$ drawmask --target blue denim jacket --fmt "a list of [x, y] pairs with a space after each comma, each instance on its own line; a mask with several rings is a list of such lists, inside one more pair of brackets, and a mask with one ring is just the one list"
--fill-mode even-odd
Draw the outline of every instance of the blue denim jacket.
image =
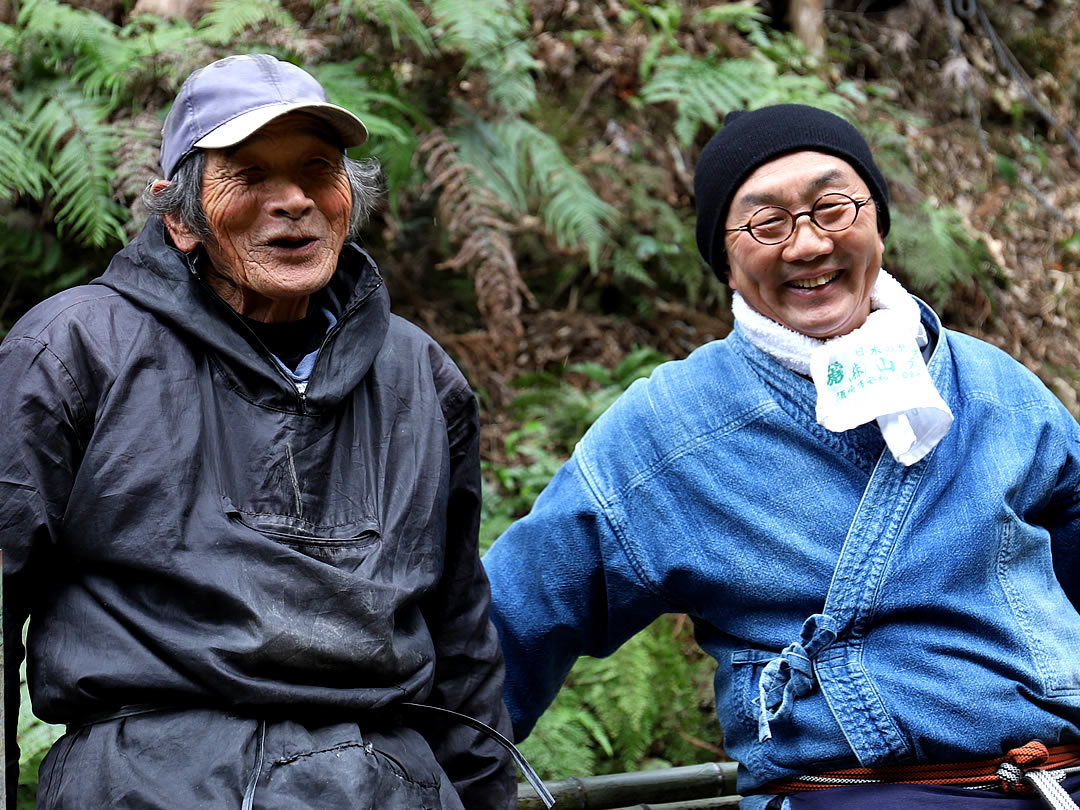
[[[638, 382], [593, 426], [526, 516], [500, 537], [484, 560], [493, 588], [493, 613], [508, 664], [505, 695], [519, 738], [528, 733], [579, 655], [607, 655], [664, 611], [690, 614], [700, 646], [716, 659], [715, 694], [726, 752], [740, 763], [739, 790], [745, 794], [774, 779], [831, 768], [982, 758], [1035, 738], [1051, 745], [1080, 739], [1080, 426], [1034, 375], [997, 348], [944, 328], [925, 305], [922, 320], [937, 342], [927, 367], [956, 419], [950, 431], [928, 457], [908, 468], [892, 460], [875, 423], [835, 434], [816, 424], [814, 384], [777, 364], [735, 331]], [[764, 796], [743, 803], [764, 806]]]

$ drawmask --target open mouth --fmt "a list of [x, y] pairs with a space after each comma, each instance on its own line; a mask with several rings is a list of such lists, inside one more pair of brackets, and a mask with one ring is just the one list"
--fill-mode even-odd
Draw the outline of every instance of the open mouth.
[[271, 240], [268, 244], [273, 247], [289, 249], [299, 249], [307, 246], [317, 241], [313, 238], [304, 237], [302, 238], [284, 238]]
[[812, 278], [794, 280], [787, 282], [788, 286], [804, 289], [810, 289], [822, 286], [832, 281], [841, 273], [838, 269]]

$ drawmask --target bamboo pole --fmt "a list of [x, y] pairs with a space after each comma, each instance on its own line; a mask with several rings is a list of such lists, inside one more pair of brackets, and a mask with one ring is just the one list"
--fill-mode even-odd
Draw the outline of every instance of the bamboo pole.
[[[628, 810], [635, 807], [646, 807], [667, 810], [685, 810], [735, 806], [738, 801], [735, 791], [737, 763], [723, 762], [672, 768], [587, 777], [575, 777], [546, 784], [556, 800], [556, 810]], [[542, 810], [543, 805], [532, 789], [526, 785], [519, 785], [517, 810]]]

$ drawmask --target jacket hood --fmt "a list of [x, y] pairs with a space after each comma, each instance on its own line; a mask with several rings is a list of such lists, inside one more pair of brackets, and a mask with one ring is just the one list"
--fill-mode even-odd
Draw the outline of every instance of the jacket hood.
[[186, 337], [187, 341], [221, 360], [224, 372], [243, 395], [276, 407], [318, 409], [332, 406], [348, 395], [365, 376], [383, 345], [389, 325], [389, 298], [378, 270], [370, 256], [352, 242], [344, 246], [335, 272], [325, 289], [325, 301], [339, 321], [328, 331], [304, 394], [300, 394], [242, 318], [210, 288], [190, 257], [167, 242], [163, 220], [153, 215], [136, 238], [115, 255], [103, 275], [90, 283], [106, 285]]

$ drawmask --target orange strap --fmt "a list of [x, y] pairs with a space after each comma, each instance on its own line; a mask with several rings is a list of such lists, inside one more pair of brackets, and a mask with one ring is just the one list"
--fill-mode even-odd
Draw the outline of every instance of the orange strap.
[[996, 757], [961, 763], [936, 763], [889, 765], [870, 768], [856, 768], [837, 770], [773, 781], [764, 786], [757, 793], [782, 794], [819, 790], [845, 786], [899, 783], [948, 785], [972, 787], [997, 788], [1009, 793], [1031, 794], [1031, 785], [1003, 777], [999, 771], [1010, 765], [1023, 771], [1036, 770], [1053, 770], [1080, 765], [1080, 745], [1064, 745], [1048, 747], [1037, 740], [1007, 751], [1004, 757]]

